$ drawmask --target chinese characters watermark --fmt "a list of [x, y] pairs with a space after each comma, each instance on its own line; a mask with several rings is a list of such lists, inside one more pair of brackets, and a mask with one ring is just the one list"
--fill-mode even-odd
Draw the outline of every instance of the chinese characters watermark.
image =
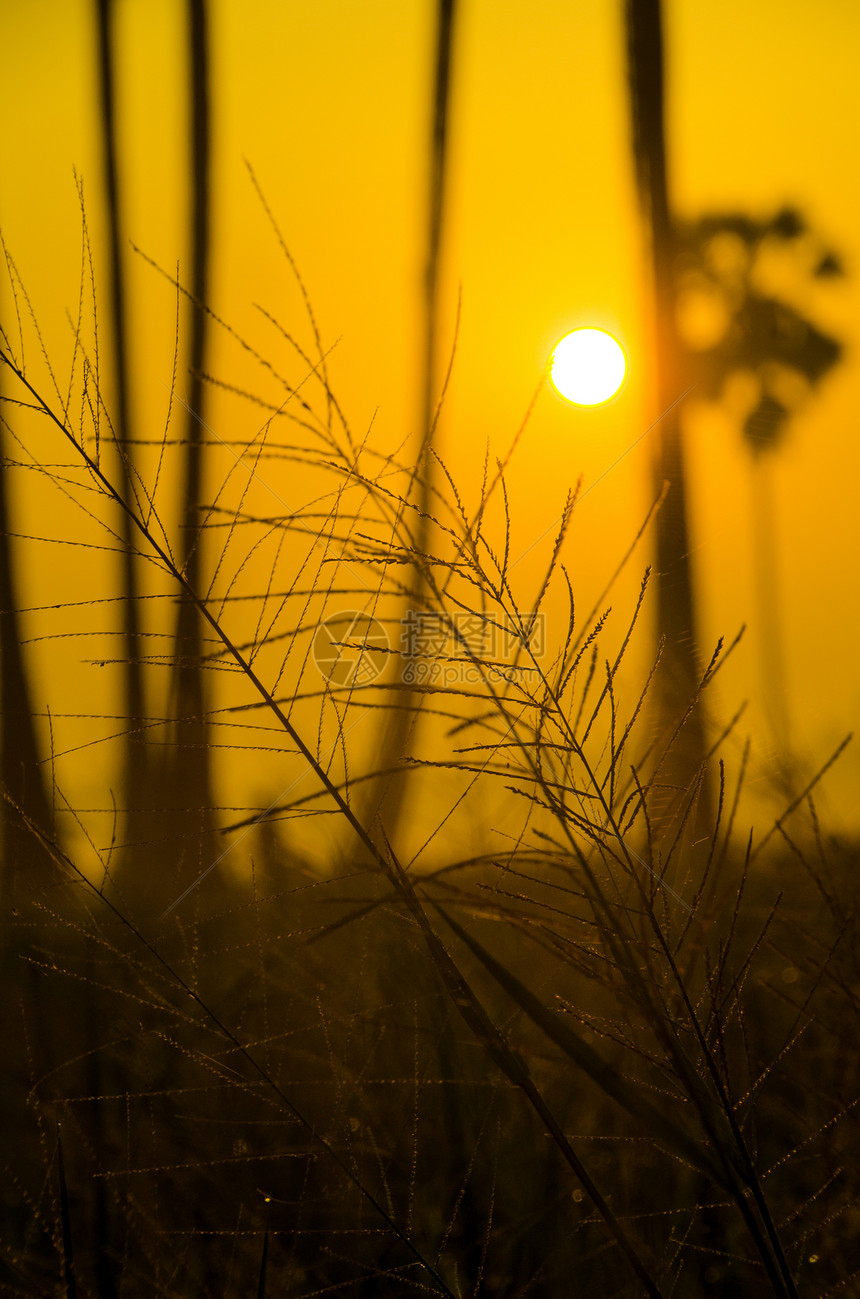
[[477, 613], [458, 611], [449, 614], [409, 608], [396, 625], [396, 644], [379, 619], [352, 609], [333, 615], [319, 624], [313, 642], [313, 658], [320, 673], [335, 687], [365, 686], [373, 683], [393, 660], [399, 664], [399, 677], [403, 684], [424, 687], [450, 688], [458, 685], [477, 686], [484, 682], [514, 681], [538, 670], [533, 662], [544, 654], [546, 645], [545, 614], [532, 614], [517, 627]]

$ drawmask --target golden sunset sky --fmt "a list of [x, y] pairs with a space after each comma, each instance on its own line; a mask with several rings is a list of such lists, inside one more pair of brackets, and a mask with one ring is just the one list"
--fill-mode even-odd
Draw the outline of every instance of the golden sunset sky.
[[[467, 498], [476, 503], [485, 452], [503, 457], [527, 410], [557, 339], [583, 324], [609, 329], [628, 352], [629, 378], [618, 399], [597, 410], [576, 409], [544, 387], [511, 467], [508, 483], [524, 602], [547, 560], [567, 487], [583, 475], [583, 492], [565, 557], [585, 612], [628, 546], [650, 504], [651, 425], [658, 416], [644, 364], [644, 258], [633, 183], [622, 0], [460, 0], [455, 58], [440, 350], [446, 358], [453, 345], [457, 294], [462, 292], [462, 317], [438, 447]], [[435, 19], [431, 0], [222, 0], [211, 5], [214, 229], [211, 306], [261, 350], [284, 354], [283, 343], [253, 305], [260, 302], [310, 347], [303, 304], [248, 176], [249, 162], [301, 271], [330, 359], [331, 381], [354, 429], [390, 450], [415, 443], [420, 413], [421, 282], [426, 244], [426, 180]], [[860, 6], [835, 0], [812, 7], [797, 0], [666, 0], [669, 186], [679, 216], [734, 209], [764, 217], [791, 202], [845, 262], [846, 278], [814, 282], [795, 267], [777, 268], [784, 294], [845, 347], [844, 359], [798, 416], [771, 467], [792, 742], [810, 774], [860, 720], [860, 527], [857, 494], [860, 477], [860, 188], [856, 136], [860, 113]], [[0, 8], [0, 227], [30, 293], [49, 350], [71, 355], [66, 311], [78, 312], [81, 219], [72, 172], [82, 175], [99, 276], [106, 264], [93, 4], [72, 0], [7, 0]], [[748, 623], [748, 636], [719, 681], [712, 706], [727, 719], [745, 697], [753, 701], [745, 727], [758, 736], [753, 781], [765, 781], [770, 741], [756, 698], [762, 686], [752, 577], [753, 503], [749, 456], [730, 414], [692, 395], [685, 402], [694, 552], [703, 652]], [[187, 181], [184, 5], [157, 0], [122, 2], [121, 183], [127, 237], [170, 272], [187, 260]], [[169, 286], [130, 249], [137, 429], [162, 432], [172, 365], [175, 301]], [[63, 712], [63, 690], [83, 652], [56, 642], [35, 646], [37, 704]], [[855, 744], [826, 784], [821, 807], [833, 828], [857, 824], [860, 760]], [[21, 532], [48, 531], [33, 485], [22, 490], [16, 524]], [[86, 599], [88, 552], [53, 554]], [[645, 548], [616, 597], [626, 614], [649, 554]], [[213, 400], [207, 416], [218, 434], [228, 438], [233, 407]], [[260, 374], [227, 350], [239, 387], [258, 384]], [[33, 570], [27, 604], [47, 599], [51, 575]], [[297, 485], [280, 478], [273, 486], [287, 500]]]

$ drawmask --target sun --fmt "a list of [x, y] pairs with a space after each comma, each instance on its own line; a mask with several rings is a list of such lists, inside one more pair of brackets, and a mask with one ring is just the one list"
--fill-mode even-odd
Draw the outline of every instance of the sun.
[[604, 403], [616, 394], [624, 380], [627, 366], [625, 354], [617, 341], [609, 334], [599, 329], [583, 328], [566, 335], [555, 347], [550, 364], [550, 376], [555, 387], [563, 397], [577, 405], [589, 406]]

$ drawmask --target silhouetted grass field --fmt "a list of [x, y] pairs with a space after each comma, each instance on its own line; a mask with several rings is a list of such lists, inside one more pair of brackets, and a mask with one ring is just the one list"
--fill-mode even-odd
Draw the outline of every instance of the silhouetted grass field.
[[[191, 609], [196, 640], [140, 640], [136, 665], [181, 700], [166, 718], [129, 704], [117, 721], [116, 812], [65, 805], [54, 759], [46, 761], [44, 820], [8, 786], [4, 913], [3, 1230], [0, 1281], [4, 1295], [276, 1296], [851, 1295], [860, 1269], [857, 1147], [858, 1053], [857, 845], [831, 837], [814, 811], [819, 772], [802, 779], [772, 824], [751, 834], [739, 811], [749, 752], [711, 724], [713, 749], [682, 778], [685, 731], [728, 651], [719, 646], [687, 711], [663, 716], [652, 701], [660, 654], [636, 691], [621, 681], [641, 608], [611, 613], [581, 611], [564, 569], [565, 534], [576, 504], [568, 497], [544, 580], [525, 600], [515, 595], [504, 464], [488, 459], [482, 485], [461, 490], [432, 451], [418, 467], [356, 439], [328, 381], [322, 356], [306, 356], [283, 329], [295, 376], [266, 356], [227, 470], [196, 517], [197, 570], [192, 583], [186, 534], [170, 525], [161, 502], [189, 437], [159, 432], [144, 454], [122, 441], [100, 378], [92, 312], [81, 311], [64, 373], [42, 356], [24, 288], [12, 270], [18, 316], [3, 341], [6, 456], [38, 473], [47, 533], [61, 495], [82, 523], [65, 542], [128, 537], [140, 585], [112, 596], [113, 641], [93, 632], [94, 604], [63, 613], [113, 667], [120, 694], [131, 659], [127, 607], [148, 608]], [[230, 761], [260, 770], [272, 801], [237, 812], [215, 757], [226, 744]], [[275, 509], [263, 489], [277, 461], [316, 485], [302, 510]], [[463, 853], [444, 821], [457, 799], [457, 815], [487, 828], [504, 807], [506, 831]], [[73, 733], [80, 762], [106, 729], [92, 714]], [[410, 648], [401, 637], [407, 613], [434, 633]], [[227, 374], [204, 376], [211, 392], [228, 387]], [[567, 616], [543, 621], [550, 598]], [[411, 865], [425, 837], [437, 847]], [[96, 303], [88, 271], [81, 301]]]

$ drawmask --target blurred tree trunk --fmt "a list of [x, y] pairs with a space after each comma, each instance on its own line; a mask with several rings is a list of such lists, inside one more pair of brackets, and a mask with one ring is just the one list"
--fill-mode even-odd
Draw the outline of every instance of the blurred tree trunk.
[[776, 522], [772, 475], [773, 469], [772, 458], [754, 451], [751, 460], [752, 486], [753, 557], [755, 604], [759, 620], [759, 646], [761, 698], [765, 719], [770, 729], [774, 745], [771, 767], [782, 795], [788, 802], [798, 794], [802, 774], [792, 749], [789, 698], [780, 606], [779, 569], [776, 541]]
[[[51, 803], [39, 757], [30, 691], [22, 652], [9, 529], [7, 494], [8, 469], [6, 464], [3, 427], [0, 423], [0, 714], [3, 718], [0, 739], [0, 777], [3, 787], [17, 806], [47, 834], [52, 833]], [[2, 821], [2, 886], [3, 915], [8, 916], [10, 908], [38, 892], [55, 878], [56, 867], [13, 807], [0, 798], [0, 817]]]
[[[173, 718], [163, 763], [155, 764], [145, 741], [145, 699], [137, 582], [128, 519], [123, 516], [125, 550], [123, 572], [125, 618], [126, 706], [129, 735], [124, 776], [126, 819], [124, 839], [128, 846], [122, 868], [123, 886], [133, 897], [159, 909], [173, 899], [162, 895], [188, 883], [205, 864], [199, 860], [212, 819], [211, 766], [206, 694], [201, 663], [201, 627], [192, 602], [181, 600], [176, 620], [168, 715]], [[204, 384], [202, 379], [207, 337], [207, 315], [200, 305], [207, 299], [210, 244], [210, 107], [206, 0], [187, 0], [191, 200], [190, 254], [192, 307], [183, 493], [180, 506], [179, 561], [193, 590], [199, 589], [201, 576], [199, 516], [202, 482]], [[117, 78], [115, 0], [98, 0], [98, 17], [102, 118], [112, 277], [111, 309], [117, 384], [117, 434], [124, 494], [133, 501], [134, 473], [131, 454], [129, 336], [121, 245], [122, 219], [117, 162], [119, 155], [115, 93]]]
[[[198, 523], [202, 488], [205, 385], [202, 378], [207, 343], [208, 317], [202, 306], [208, 299], [211, 232], [210, 186], [211, 135], [207, 14], [205, 0], [187, 0], [188, 30], [192, 192], [190, 240], [192, 272], [190, 290], [193, 300], [191, 326], [189, 395], [185, 436], [185, 468], [179, 560], [192, 589], [200, 592], [202, 535]], [[188, 842], [205, 846], [205, 834], [214, 821], [206, 689], [201, 661], [202, 646], [200, 617], [191, 600], [181, 599], [177, 615], [172, 688], [174, 725], [167, 766], [174, 797], [179, 790], [185, 803], [186, 829], [196, 833]]]
[[[665, 137], [664, 62], [660, 0], [625, 0], [634, 152], [639, 199], [649, 238], [652, 272], [651, 365], [659, 414], [666, 411], [657, 428], [658, 448], [654, 463], [655, 487], [658, 492], [665, 481], [670, 485], [656, 524], [656, 591], [658, 635], [665, 639], [662, 668], [658, 676], [659, 726], [671, 727], [683, 714], [695, 694], [700, 677], [691, 568], [683, 439], [679, 409], [671, 409], [687, 386], [675, 321], [674, 266], [675, 241], [668, 195]], [[696, 773], [706, 753], [701, 711], [697, 707], [687, 721], [665, 775], [676, 784], [687, 785]]]
[[[103, 140], [104, 181], [107, 205], [111, 289], [108, 328], [112, 337], [116, 384], [114, 420], [123, 494], [130, 505], [135, 499], [130, 426], [129, 343], [125, 281], [122, 260], [122, 218], [117, 165], [118, 152], [115, 89], [117, 81], [114, 20], [116, 12], [115, 0], [97, 0], [97, 20], [99, 87]], [[127, 736], [122, 784], [125, 815], [123, 841], [129, 845], [123, 866], [131, 876], [144, 874], [148, 861], [147, 841], [151, 836], [151, 784], [147, 749], [144, 736], [145, 716], [141, 634], [132, 524], [124, 511], [120, 521], [123, 542], [122, 573], [124, 661]]]
[[[419, 413], [421, 440], [416, 460], [418, 495], [414, 550], [419, 557], [428, 551], [430, 540], [430, 513], [435, 464], [432, 453], [437, 413], [439, 269], [445, 208], [451, 78], [455, 32], [456, 0], [437, 0], [437, 38], [433, 88], [432, 120], [429, 159], [427, 249], [424, 278], [422, 381]], [[405, 767], [370, 783], [365, 824], [383, 825], [388, 842], [394, 842], [402, 814], [409, 772]], [[383, 773], [401, 762], [409, 735], [418, 721], [419, 693], [406, 688], [395, 696], [397, 703], [391, 714], [380, 747], [379, 770]], [[412, 588], [406, 602], [406, 610], [422, 611], [427, 591], [419, 559], [412, 567]]]

